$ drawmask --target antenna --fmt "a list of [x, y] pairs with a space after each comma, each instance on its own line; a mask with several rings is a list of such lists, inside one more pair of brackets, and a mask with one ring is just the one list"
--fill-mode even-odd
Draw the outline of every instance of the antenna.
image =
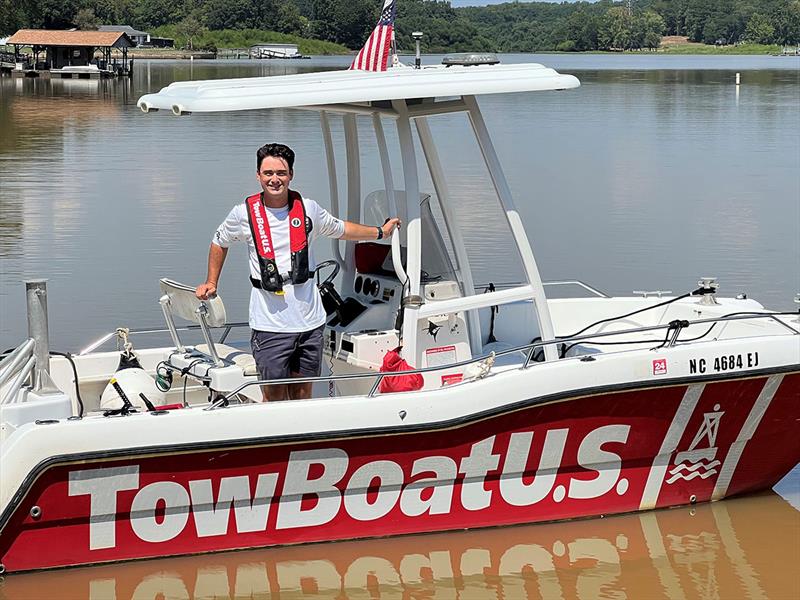
[[415, 50], [416, 48], [415, 57], [415, 69], [421, 69], [420, 41], [423, 36], [423, 33], [419, 31], [415, 31], [411, 34], [415, 42]]

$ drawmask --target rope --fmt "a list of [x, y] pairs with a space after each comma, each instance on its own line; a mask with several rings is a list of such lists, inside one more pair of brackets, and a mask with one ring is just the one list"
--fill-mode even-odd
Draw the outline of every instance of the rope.
[[129, 340], [130, 329], [121, 327], [116, 329], [117, 341], [117, 350], [123, 349], [122, 350], [126, 358], [133, 358], [133, 344]]

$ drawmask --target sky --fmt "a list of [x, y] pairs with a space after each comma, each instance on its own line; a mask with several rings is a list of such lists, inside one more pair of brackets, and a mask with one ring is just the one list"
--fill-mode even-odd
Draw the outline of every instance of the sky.
[[[455, 7], [470, 6], [483, 6], [491, 4], [499, 4], [514, 1], [512, 0], [451, 0], [451, 6]], [[560, 2], [564, 1], [569, 2], [574, 2], [580, 0], [530, 0], [528, 1], [549, 2]], [[593, 2], [597, 0], [584, 0], [583, 1]]]

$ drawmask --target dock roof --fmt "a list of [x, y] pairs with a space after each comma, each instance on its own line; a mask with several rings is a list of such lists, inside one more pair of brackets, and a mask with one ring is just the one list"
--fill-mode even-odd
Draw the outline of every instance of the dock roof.
[[8, 45], [15, 45], [83, 47], [134, 47], [133, 43], [126, 33], [122, 32], [82, 31], [48, 30], [23, 29], [18, 31], [6, 41]]
[[147, 32], [139, 30], [127, 25], [102, 25], [98, 27], [98, 31], [105, 32], [123, 32], [131, 36], [145, 36], [149, 35]]

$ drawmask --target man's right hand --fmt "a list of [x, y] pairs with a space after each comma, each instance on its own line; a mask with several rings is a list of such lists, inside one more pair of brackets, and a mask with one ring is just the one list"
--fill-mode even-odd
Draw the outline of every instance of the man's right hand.
[[215, 283], [205, 282], [197, 287], [195, 292], [197, 298], [203, 300], [207, 300], [211, 297], [216, 295], [217, 287]]

